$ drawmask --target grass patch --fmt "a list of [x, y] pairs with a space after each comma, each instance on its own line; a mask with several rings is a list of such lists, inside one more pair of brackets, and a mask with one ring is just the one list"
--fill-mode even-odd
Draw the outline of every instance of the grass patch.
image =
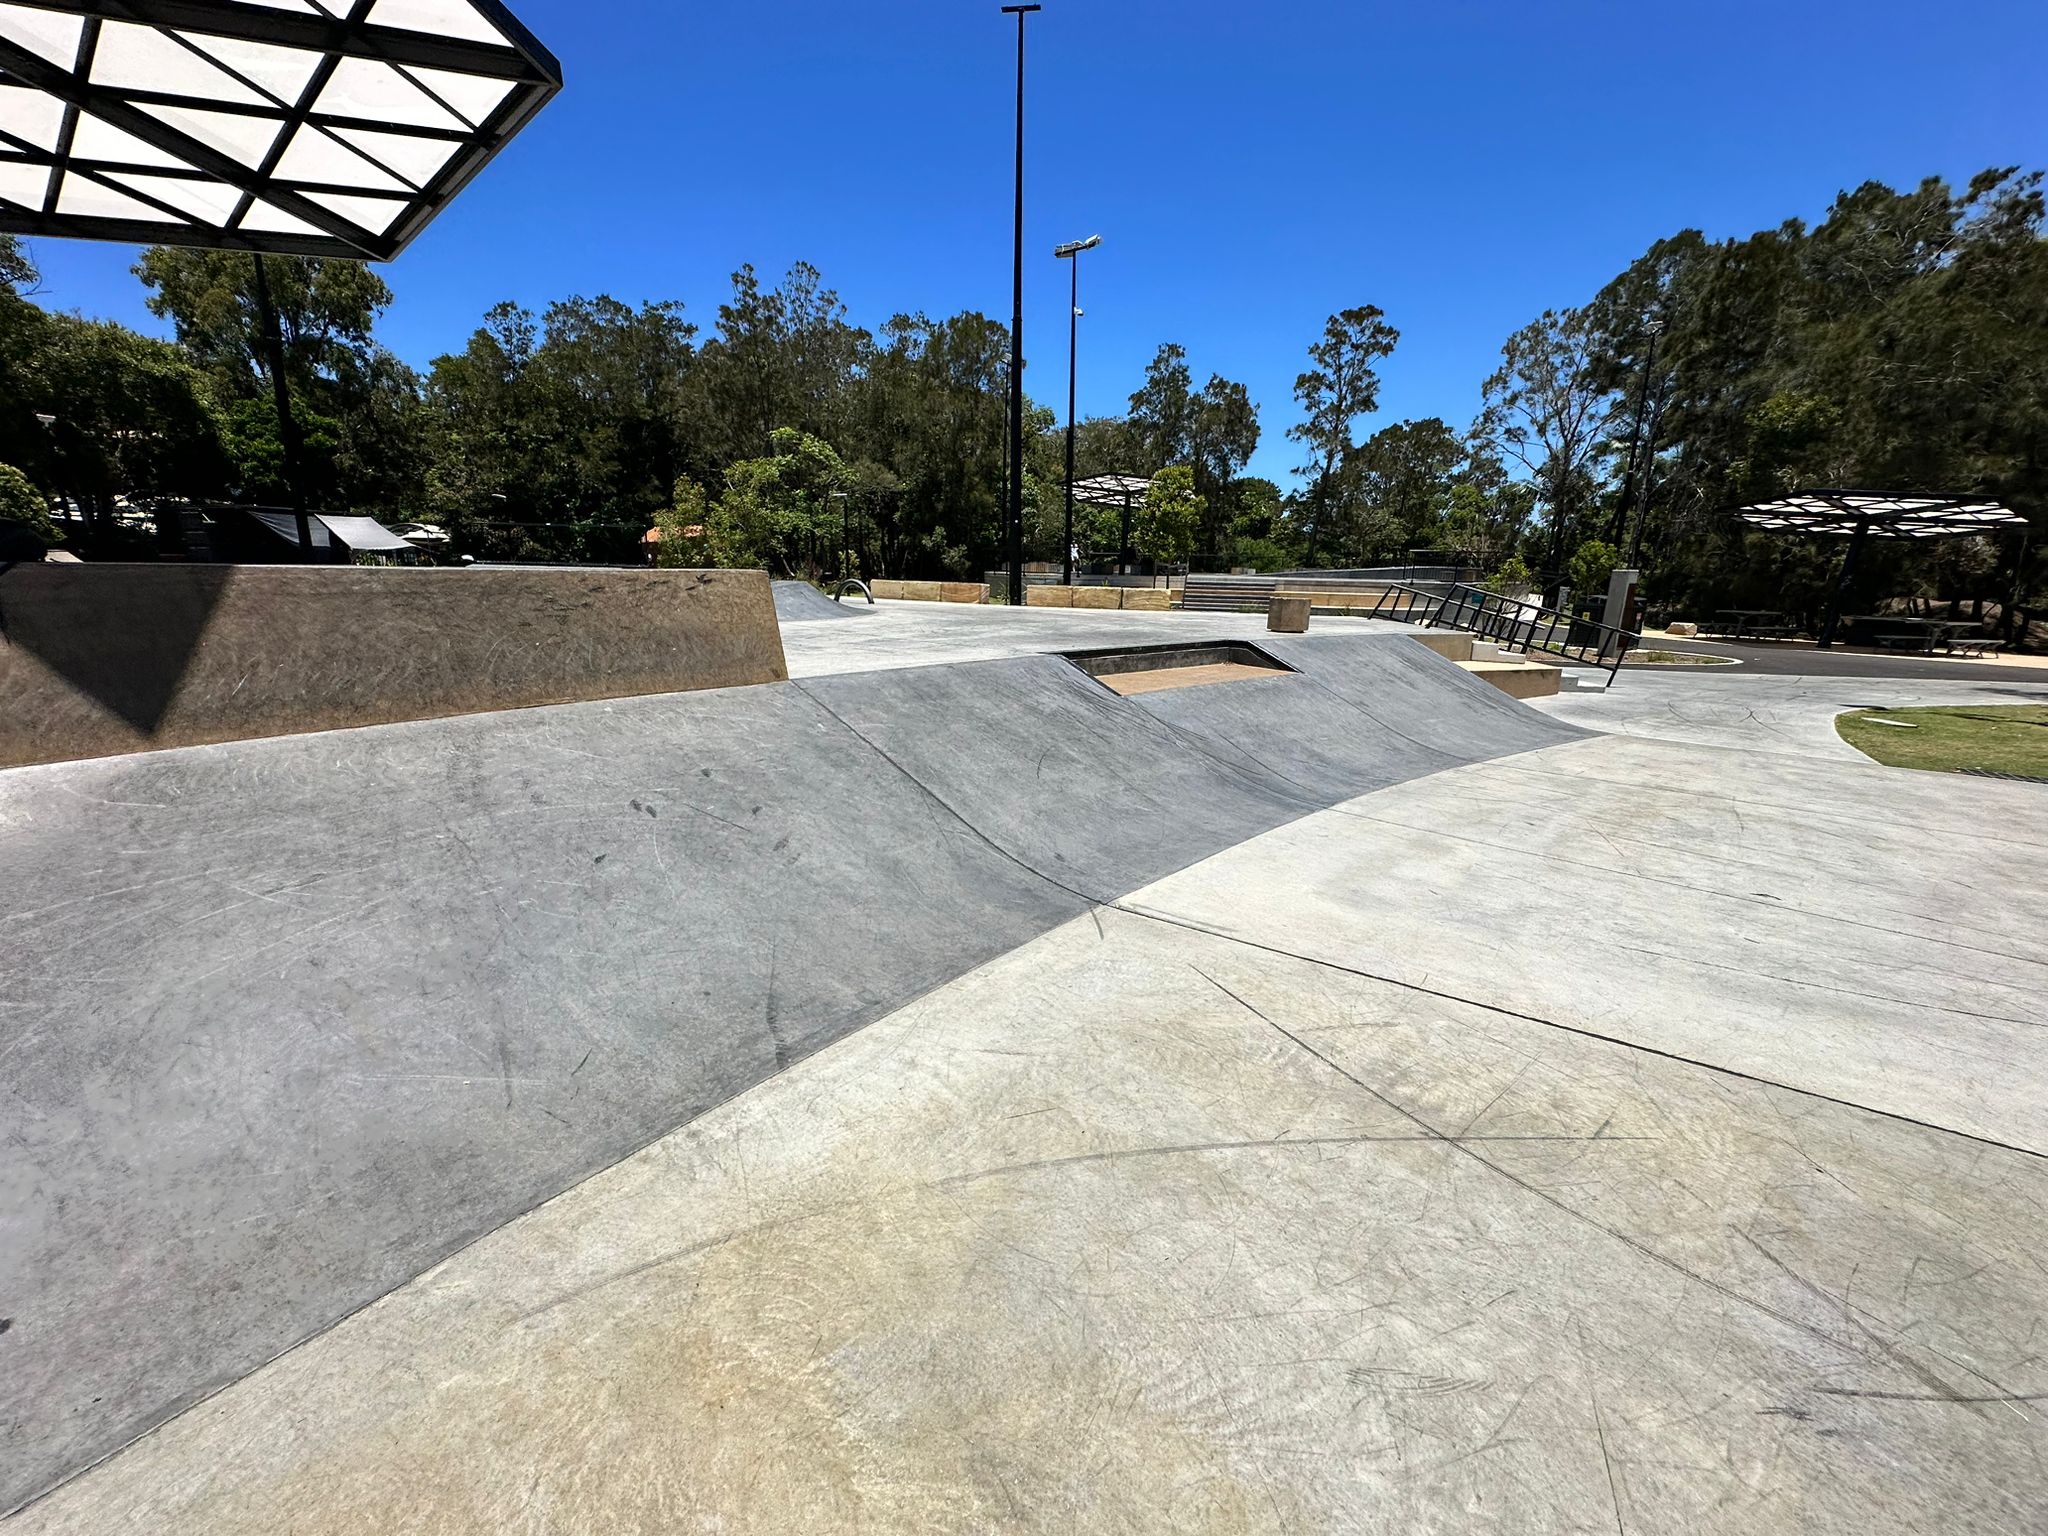
[[1625, 658], [1625, 665], [1725, 666], [1734, 664], [1734, 659], [1716, 654], [1652, 649], [1647, 650], [1637, 649], [1628, 652]]
[[1860, 711], [1838, 717], [1837, 729], [1843, 740], [1884, 765], [1935, 771], [1985, 770], [2048, 778], [2048, 706], [1973, 706]]

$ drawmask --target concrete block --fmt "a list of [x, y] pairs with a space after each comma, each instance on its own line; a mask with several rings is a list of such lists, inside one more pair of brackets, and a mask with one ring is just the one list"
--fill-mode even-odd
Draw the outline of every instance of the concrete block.
[[1143, 589], [1123, 589], [1120, 606], [1125, 610], [1156, 612], [1171, 610], [1170, 591], [1163, 588], [1147, 588]]
[[1514, 661], [1477, 661], [1463, 664], [1465, 668], [1510, 697], [1525, 699], [1553, 696], [1560, 692], [1563, 668], [1549, 663]]
[[1464, 662], [1474, 659], [1474, 638], [1470, 633], [1458, 631], [1426, 631], [1413, 637], [1421, 644], [1447, 659], [1457, 662]]
[[871, 594], [878, 600], [901, 600], [904, 595], [905, 582], [899, 579], [875, 579], [869, 583]]
[[1071, 606], [1076, 609], [1113, 610], [1120, 607], [1119, 590], [1111, 587], [1074, 587]]
[[579, 570], [108, 564], [18, 566], [1, 585], [0, 767], [580, 701], [775, 682], [787, 676], [768, 576], [747, 570]]
[[941, 600], [942, 583], [935, 581], [904, 581], [902, 585], [901, 595], [905, 600], [914, 601], [936, 602]]
[[1283, 633], [1302, 633], [1308, 631], [1310, 615], [1310, 598], [1298, 596], [1276, 596], [1270, 601], [1268, 615], [1268, 631]]
[[952, 603], [979, 604], [987, 602], [990, 587], [984, 583], [941, 582], [940, 601]]
[[1026, 607], [1071, 608], [1074, 589], [1063, 585], [1033, 585], [1026, 588]]

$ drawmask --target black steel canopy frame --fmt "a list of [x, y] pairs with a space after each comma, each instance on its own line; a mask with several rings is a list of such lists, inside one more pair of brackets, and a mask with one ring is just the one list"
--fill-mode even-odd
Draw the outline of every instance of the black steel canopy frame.
[[[0, 193], [0, 231], [19, 234], [184, 245], [378, 261], [393, 259], [562, 86], [558, 61], [496, 0], [462, 0], [476, 20], [462, 36], [389, 25], [375, 0], [328, 0], [331, 15], [222, 0], [0, 0], [0, 103], [20, 87], [63, 104], [54, 137], [29, 135], [0, 114], [0, 170], [14, 170]], [[400, 100], [405, 116], [379, 115], [378, 100]], [[41, 197], [32, 196], [33, 179], [22, 168], [46, 171]]]

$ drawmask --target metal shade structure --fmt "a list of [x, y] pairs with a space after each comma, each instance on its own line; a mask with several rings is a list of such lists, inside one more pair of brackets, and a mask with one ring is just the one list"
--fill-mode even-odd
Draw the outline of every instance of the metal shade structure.
[[1995, 501], [1981, 497], [1905, 494], [1834, 490], [1811, 490], [1778, 500], [1745, 506], [1735, 512], [1740, 519], [1767, 530], [1852, 536], [1861, 531], [1877, 537], [1923, 539], [2027, 527], [2025, 519]]
[[562, 86], [561, 68], [551, 54], [496, 0], [0, 0], [0, 232], [382, 261], [393, 259]]
[[1069, 484], [1071, 502], [1089, 506], [1120, 509], [1119, 575], [1125, 574], [1131, 551], [1131, 515], [1134, 507], [1142, 503], [1152, 483], [1149, 477], [1124, 474], [1104, 474]]
[[1816, 489], [1735, 509], [1736, 518], [1768, 531], [1847, 537], [1851, 540], [1830, 597], [1829, 610], [1818, 645], [1831, 647], [1839, 622], [1840, 610], [1866, 538], [1917, 540], [2028, 529], [2028, 521], [1993, 499], [1977, 496]]

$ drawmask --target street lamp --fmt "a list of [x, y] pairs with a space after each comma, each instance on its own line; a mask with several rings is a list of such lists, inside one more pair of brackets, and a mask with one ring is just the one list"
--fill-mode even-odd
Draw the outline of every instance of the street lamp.
[[1014, 606], [1023, 605], [1023, 398], [1022, 367], [1023, 279], [1025, 19], [1043, 8], [1038, 4], [1002, 5], [1002, 12], [1017, 17], [1017, 67], [1013, 281], [1013, 316], [1010, 384], [1008, 532], [1009, 574], [1009, 603]]
[[1072, 586], [1074, 577], [1074, 561], [1073, 522], [1076, 431], [1075, 421], [1077, 322], [1082, 313], [1078, 305], [1078, 257], [1081, 252], [1095, 248], [1102, 243], [1102, 236], [1098, 234], [1081, 241], [1063, 243], [1055, 247], [1055, 257], [1071, 261], [1069, 405], [1066, 441], [1065, 527], [1063, 553], [1065, 585]]

